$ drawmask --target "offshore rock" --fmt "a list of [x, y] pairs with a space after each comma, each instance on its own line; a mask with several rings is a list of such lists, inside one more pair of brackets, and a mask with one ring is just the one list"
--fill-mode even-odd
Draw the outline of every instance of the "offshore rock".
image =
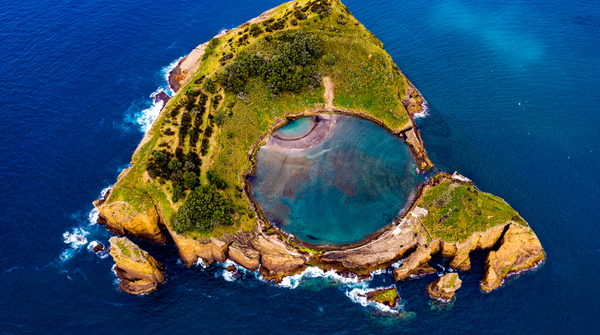
[[367, 300], [376, 302], [385, 305], [389, 307], [394, 308], [401, 302], [401, 300], [395, 287], [380, 289], [368, 292], [363, 296], [366, 296]]
[[104, 201], [99, 200], [94, 203], [100, 214], [98, 221], [99, 224], [105, 224], [107, 229], [113, 233], [120, 236], [127, 236], [147, 240], [159, 244], [164, 244], [166, 241], [166, 236], [160, 228], [160, 215], [155, 207], [151, 207], [144, 213], [138, 213], [127, 203], [120, 201], [112, 203], [108, 205], [104, 205]]
[[481, 282], [481, 289], [484, 291], [490, 291], [497, 288], [502, 284], [505, 277], [510, 274], [516, 274], [531, 268], [535, 267], [545, 259], [545, 254], [538, 238], [530, 228], [524, 227], [512, 222], [502, 238], [501, 244], [498, 251], [491, 251], [485, 261], [485, 271], [483, 280]]
[[449, 302], [455, 295], [455, 291], [459, 289], [461, 286], [462, 281], [460, 279], [457, 273], [449, 273], [444, 275], [435, 281], [431, 283], [427, 286], [427, 291], [431, 298], [439, 300], [445, 302]]
[[121, 280], [119, 287], [122, 291], [132, 294], [137, 295], [149, 293], [155, 290], [158, 284], [165, 282], [164, 266], [157, 261], [145, 251], [141, 249], [135, 244], [125, 237], [118, 237], [114, 236], [109, 241], [111, 245], [110, 254], [115, 262], [117, 275]]

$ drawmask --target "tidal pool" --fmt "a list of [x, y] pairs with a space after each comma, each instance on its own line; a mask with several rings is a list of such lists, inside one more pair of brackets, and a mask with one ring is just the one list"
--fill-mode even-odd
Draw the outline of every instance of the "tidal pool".
[[416, 173], [416, 167], [404, 141], [371, 121], [357, 117], [338, 115], [321, 115], [311, 118], [304, 118], [291, 122], [274, 133], [258, 151], [255, 176], [249, 177], [254, 199], [270, 223], [308, 243], [320, 245], [341, 245], [355, 243], [390, 223], [411, 200], [418, 184], [424, 181], [424, 177]]

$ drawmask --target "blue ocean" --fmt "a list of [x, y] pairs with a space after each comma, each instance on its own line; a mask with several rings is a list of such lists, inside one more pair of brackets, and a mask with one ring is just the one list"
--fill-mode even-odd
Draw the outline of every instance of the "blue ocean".
[[384, 271], [365, 283], [314, 273], [288, 279], [282, 286], [263, 282], [251, 272], [234, 281], [225, 274], [223, 264], [185, 268], [178, 259], [172, 241], [163, 246], [138, 242], [167, 267], [167, 281], [154, 293], [137, 298], [119, 291], [111, 257], [101, 258], [87, 248], [94, 240], [106, 245], [111, 233], [96, 225], [92, 202], [115, 181], [120, 171], [129, 166], [131, 155], [161, 107], [151, 97], [161, 90], [168, 91], [165, 76], [179, 59], [223, 29], [235, 27], [280, 3], [276, 1], [88, 1], [24, 0], [3, 3], [0, 12], [0, 228], [0, 334], [109, 334], [191, 333], [248, 334], [424, 334], [428, 333], [497, 334], [594, 334], [600, 329], [599, 307], [600, 205], [600, 4], [597, 0], [515, 1], [438, 0], [413, 2], [344, 0], [354, 15], [383, 42], [387, 51], [430, 104], [428, 114], [417, 120], [426, 148], [434, 164], [448, 172], [458, 171], [473, 180], [481, 190], [500, 196], [513, 206], [536, 232], [548, 256], [542, 267], [509, 280], [503, 287], [486, 295], [478, 289], [483, 270], [483, 255], [475, 255], [472, 271], [461, 273], [463, 284], [453, 305], [442, 307], [432, 304], [425, 290], [430, 278], [396, 284], [403, 302], [401, 314], [385, 313], [359, 299], [356, 291], [395, 284], [391, 274]]

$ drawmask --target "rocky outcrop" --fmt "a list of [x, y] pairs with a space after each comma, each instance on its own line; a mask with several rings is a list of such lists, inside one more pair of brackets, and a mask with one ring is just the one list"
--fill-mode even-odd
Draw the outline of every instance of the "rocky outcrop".
[[305, 267], [308, 257], [297, 249], [285, 241], [279, 234], [267, 235], [263, 233], [259, 233], [251, 242], [252, 248], [260, 253], [261, 273], [266, 280], [272, 280], [279, 281], [285, 276], [292, 275], [302, 271]]
[[431, 283], [427, 286], [427, 291], [431, 298], [439, 300], [444, 302], [448, 302], [455, 297], [455, 293], [461, 286], [462, 281], [461, 281], [457, 273], [449, 273], [444, 275], [435, 281]]
[[402, 103], [409, 115], [414, 116], [414, 114], [421, 112], [424, 108], [423, 103], [424, 103], [423, 99], [418, 91], [407, 78], [407, 86], [405, 95], [402, 99]]
[[384, 232], [380, 236], [366, 244], [361, 246], [344, 250], [338, 250], [328, 251], [323, 254], [321, 261], [328, 263], [336, 263], [344, 270], [348, 270], [359, 275], [367, 275], [374, 270], [384, 268], [401, 258], [402, 256], [416, 248], [418, 244], [425, 244], [425, 237], [416, 233], [415, 229], [417, 228], [419, 223], [416, 219], [407, 219], [398, 225]]
[[367, 300], [376, 302], [385, 305], [389, 307], [394, 308], [401, 302], [401, 298], [399, 296], [396, 287], [392, 287], [390, 288], [377, 289], [375, 290], [366, 292], [364, 295], [367, 299]]
[[414, 126], [412, 128], [404, 132], [404, 138], [411, 151], [414, 156], [416, 161], [418, 164], [419, 170], [424, 171], [434, 166], [430, 160], [424, 148], [424, 146], [418, 130]]
[[125, 292], [136, 295], [149, 293], [155, 290], [158, 284], [165, 282], [164, 266], [157, 261], [145, 251], [141, 249], [135, 244], [125, 237], [113, 237], [109, 240], [111, 245], [110, 250], [110, 254], [113, 258], [116, 264], [116, 273], [121, 280], [119, 288]]
[[171, 230], [169, 231], [178, 249], [180, 258], [185, 266], [190, 267], [195, 264], [201, 259], [207, 264], [215, 262], [225, 262], [228, 257], [228, 248], [233, 240], [231, 236], [227, 234], [220, 238], [213, 237], [207, 238], [194, 239], [190, 237], [184, 237]]
[[[393, 270], [394, 279], [397, 281], [401, 281], [410, 278], [420, 277], [429, 274], [436, 273], [436, 270], [428, 264], [432, 254], [432, 249], [429, 247], [419, 246], [413, 253], [403, 260], [401, 266]], [[436, 245], [439, 245], [439, 241], [436, 241]]]
[[500, 248], [496, 251], [491, 251], [487, 257], [485, 263], [485, 271], [483, 280], [481, 282], [481, 289], [484, 291], [490, 291], [497, 288], [502, 284], [505, 277], [511, 274], [516, 274], [535, 267], [545, 259], [545, 254], [538, 238], [530, 228], [511, 223], [502, 238]]
[[255, 237], [255, 233], [251, 232], [241, 232], [233, 236], [234, 240], [229, 249], [229, 259], [241, 266], [251, 271], [254, 271], [258, 269], [260, 264], [260, 252], [253, 248], [252, 241]]
[[452, 257], [446, 257], [453, 260], [449, 266], [453, 269], [461, 271], [466, 271], [471, 268], [470, 257], [470, 253], [475, 250], [485, 250], [490, 249], [495, 245], [502, 235], [506, 226], [504, 224], [492, 227], [483, 233], [475, 233], [466, 241], [459, 244], [455, 244], [456, 250], [453, 256], [448, 250], [447, 255]]
[[97, 224], [104, 224], [108, 230], [117, 235], [122, 236], [127, 236], [147, 240], [159, 244], [164, 244], [166, 241], [166, 236], [161, 229], [159, 225], [161, 223], [160, 216], [155, 206], [151, 207], [144, 213], [138, 213], [127, 203], [119, 201], [106, 205], [102, 201], [93, 202], [100, 214]]

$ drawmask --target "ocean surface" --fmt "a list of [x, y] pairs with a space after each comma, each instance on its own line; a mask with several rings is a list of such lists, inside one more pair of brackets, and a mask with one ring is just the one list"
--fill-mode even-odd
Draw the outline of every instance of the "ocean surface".
[[[404, 140], [371, 121], [357, 117], [340, 115], [333, 118], [329, 134], [320, 142], [306, 149], [285, 149], [268, 143], [260, 148], [256, 156], [256, 171], [250, 179], [254, 201], [258, 204], [268, 221], [306, 243], [320, 245], [346, 245], [362, 241], [365, 237], [390, 224], [413, 199], [417, 185], [425, 181], [425, 176], [416, 173], [416, 165]], [[311, 116], [288, 123], [274, 134], [294, 138], [310, 133], [313, 124]]]
[[[449, 172], [458, 171], [474, 181], [481, 190], [504, 198], [531, 224], [547, 253], [547, 262], [537, 270], [507, 281], [505, 286], [487, 295], [479, 291], [484, 256], [477, 254], [471, 271], [459, 274], [464, 281], [453, 306], [442, 308], [431, 303], [424, 290], [433, 277], [396, 284], [404, 303], [401, 312], [390, 313], [368, 305], [357, 294], [368, 288], [395, 285], [389, 272], [378, 273], [371, 281], [360, 282], [313, 270], [274, 286], [250, 272], [235, 280], [223, 274], [223, 265], [186, 269], [177, 259], [174, 245], [139, 244], [167, 266], [167, 281], [157, 292], [138, 298], [118, 291], [110, 257], [101, 258], [87, 249], [92, 240], [106, 244], [110, 234], [96, 225], [92, 203], [130, 162], [130, 157], [161, 106], [153, 104], [151, 96], [159, 90], [167, 90], [165, 75], [178, 59], [225, 28], [232, 28], [280, 3], [276, 1], [39, 1], [24, 0], [3, 3], [0, 12], [0, 235], [0, 334], [108, 333], [331, 334], [422, 334], [429, 333], [498, 334], [594, 334], [599, 330], [600, 245], [600, 147], [600, 4], [596, 1], [455, 1], [439, 0], [410, 2], [345, 0], [352, 13], [381, 40], [398, 65], [429, 102], [430, 111], [418, 121], [429, 156], [437, 166]], [[436, 266], [443, 271], [443, 260]]]

